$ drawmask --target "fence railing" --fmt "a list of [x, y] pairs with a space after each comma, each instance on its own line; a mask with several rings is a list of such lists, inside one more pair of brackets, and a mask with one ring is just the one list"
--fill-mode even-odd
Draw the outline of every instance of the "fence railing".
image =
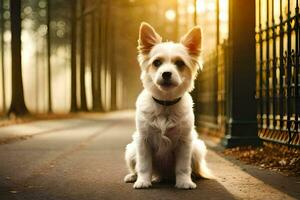
[[224, 136], [225, 131], [226, 111], [226, 96], [226, 83], [225, 85], [226, 77], [226, 71], [229, 55], [228, 57], [229, 50], [228, 45], [226, 40], [222, 45], [219, 45], [218, 49], [207, 56], [205, 56], [203, 70], [200, 72], [195, 85], [194, 98], [195, 102], [196, 122], [197, 126], [202, 129], [209, 129], [208, 132], [216, 134], [219, 136]]
[[299, 68], [300, 54], [299, 50], [300, 46], [299, 36], [300, 38], [299, 23], [300, 25], [299, 5], [298, 0], [288, 0], [283, 4], [283, 0], [277, 1], [264, 1], [258, 0], [257, 13], [258, 20], [256, 36], [257, 66], [257, 81], [256, 94], [258, 109], [257, 115], [259, 131], [259, 137], [265, 140], [277, 142], [295, 146], [300, 146], [300, 128], [299, 124], [300, 102], [299, 94], [300, 92], [300, 75]]

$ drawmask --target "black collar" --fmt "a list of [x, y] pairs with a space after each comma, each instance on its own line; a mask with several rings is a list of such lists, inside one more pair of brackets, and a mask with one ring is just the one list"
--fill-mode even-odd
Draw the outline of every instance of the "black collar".
[[170, 101], [159, 100], [153, 97], [152, 97], [155, 102], [161, 105], [165, 106], [169, 106], [173, 105], [177, 103], [181, 100], [181, 97], [178, 98], [174, 100]]

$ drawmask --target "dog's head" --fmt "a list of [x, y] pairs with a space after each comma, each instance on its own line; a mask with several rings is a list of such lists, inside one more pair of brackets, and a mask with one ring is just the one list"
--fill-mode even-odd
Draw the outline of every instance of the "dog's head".
[[201, 44], [201, 29], [197, 26], [193, 28], [186, 34], [182, 37], [179, 43], [167, 42], [162, 42], [161, 36], [147, 23], [143, 22], [140, 27], [138, 46], [138, 60], [142, 70], [141, 78], [144, 88], [146, 89], [155, 97], [162, 100], [168, 100], [180, 97], [186, 92], [192, 90], [194, 86], [194, 80], [197, 74], [197, 70], [203, 66], [200, 64], [199, 59]]

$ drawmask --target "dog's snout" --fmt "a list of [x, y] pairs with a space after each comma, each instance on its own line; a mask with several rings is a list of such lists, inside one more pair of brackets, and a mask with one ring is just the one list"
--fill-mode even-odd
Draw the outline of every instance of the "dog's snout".
[[171, 79], [172, 73], [170, 72], [164, 72], [163, 71], [162, 76], [164, 80], [168, 80]]

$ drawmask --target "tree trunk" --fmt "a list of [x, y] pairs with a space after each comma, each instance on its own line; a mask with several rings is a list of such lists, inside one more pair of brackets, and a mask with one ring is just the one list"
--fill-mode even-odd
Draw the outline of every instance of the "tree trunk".
[[76, 58], [77, 50], [77, 39], [76, 41], [77, 35], [77, 17], [76, 12], [77, 4], [77, 0], [73, 0], [73, 2], [70, 1], [71, 5], [71, 12], [72, 16], [71, 18], [72, 22], [71, 29], [71, 112], [75, 112], [78, 110], [77, 103], [77, 87], [76, 83], [77, 75]]
[[12, 62], [12, 97], [11, 104], [8, 114], [13, 113], [17, 115], [23, 115], [28, 113], [28, 111], [25, 104], [24, 98], [23, 85], [22, 77], [21, 54], [21, 0], [14, 0], [10, 2], [11, 25], [11, 40]]
[[92, 30], [91, 45], [92, 43], [91, 50], [91, 70], [92, 82], [92, 86], [93, 106], [93, 110], [96, 111], [101, 111], [101, 103], [99, 97], [100, 97], [99, 92], [99, 62], [95, 62], [99, 60], [95, 58], [99, 50], [98, 48], [97, 50], [98, 44], [97, 46], [99, 37], [98, 33], [99, 27], [99, 23], [96, 23], [95, 17], [96, 19], [95, 13], [93, 13], [92, 16]]
[[104, 42], [103, 40], [104, 46], [104, 57], [103, 55], [104, 60], [105, 78], [104, 77], [105, 83], [105, 106], [106, 110], [109, 110], [110, 109], [111, 97], [111, 90], [110, 92], [111, 86], [111, 77], [109, 76], [110, 72], [110, 58], [109, 60], [110, 52], [110, 42], [109, 37], [110, 33], [109, 30], [111, 19], [111, 14], [110, 16], [111, 10], [111, 1], [107, 0], [105, 3], [105, 11], [104, 32]]
[[100, 9], [100, 13], [98, 19], [98, 34], [97, 51], [98, 49], [97, 56], [97, 72], [95, 78], [96, 76], [98, 90], [99, 102], [99, 111], [104, 111], [104, 108], [102, 94], [102, 89], [104, 88], [102, 83], [102, 79], [103, 57], [103, 34], [103, 25], [104, 23], [102, 9], [103, 11], [103, 5], [101, 0], [98, 5], [99, 5]]
[[80, 90], [81, 108], [79, 108], [83, 111], [87, 111], [86, 93], [85, 86], [85, 43], [86, 45], [85, 40], [85, 18], [84, 14], [85, 6], [85, 1], [83, 0], [81, 0], [81, 34], [80, 41], [81, 45], [80, 54], [81, 54], [80, 59]]
[[4, 11], [3, 3], [5, 2], [2, 0], [0, 0], [0, 13], [1, 17], [0, 26], [0, 34], [1, 44], [0, 42], [1, 48], [1, 56], [0, 54], [1, 59], [2, 81], [2, 91], [3, 99], [2, 97], [3, 107], [3, 111], [5, 114], [6, 110], [6, 101], [5, 84], [5, 74], [4, 51], [4, 19], [3, 15]]
[[51, 11], [50, 2], [52, 1], [47, 1], [47, 29], [48, 27], [47, 36], [47, 70], [48, 72], [47, 77], [48, 85], [47, 83], [48, 89], [48, 112], [51, 113], [52, 111], [52, 99], [51, 82], [51, 52], [50, 29]]
[[[115, 57], [115, 23], [117, 22], [111, 21], [111, 27], [110, 32], [111, 30], [110, 39], [111, 43], [110, 54], [110, 59], [111, 77], [111, 110], [116, 110], [117, 108], [117, 76], [115, 62], [114, 63]], [[112, 18], [114, 15], [114, 13], [112, 13]]]
[[95, 81], [96, 83], [95, 76], [95, 55], [94, 57], [95, 51], [95, 12], [94, 10], [93, 13], [91, 15], [92, 19], [91, 20], [91, 53], [90, 57], [91, 55], [91, 78], [92, 96], [92, 103], [93, 105], [92, 108], [94, 112], [97, 108], [97, 103], [96, 88]]

